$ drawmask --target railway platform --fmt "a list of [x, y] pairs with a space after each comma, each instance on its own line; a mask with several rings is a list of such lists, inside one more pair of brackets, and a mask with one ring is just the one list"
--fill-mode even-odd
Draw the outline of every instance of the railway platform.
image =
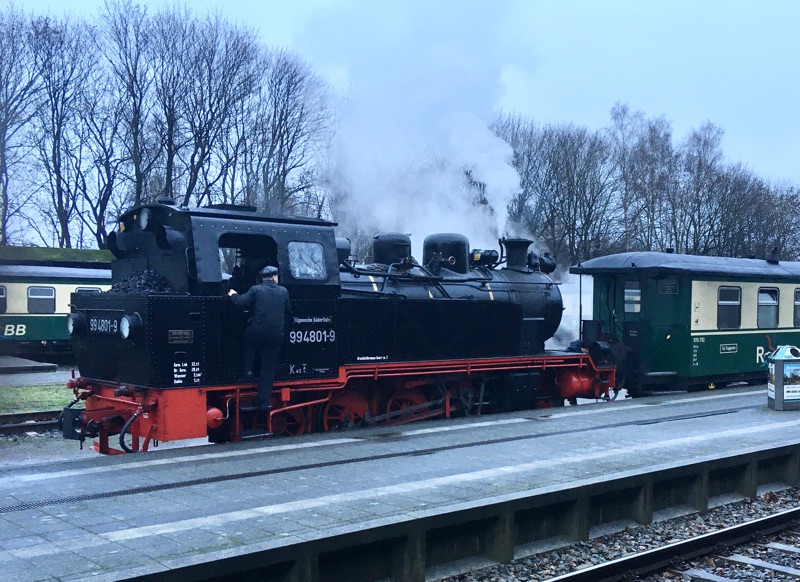
[[463, 569], [466, 563], [502, 562], [569, 539], [584, 539], [607, 531], [748, 496], [766, 488], [797, 484], [800, 472], [800, 413], [768, 410], [765, 389], [747, 386], [713, 393], [684, 394], [328, 434], [156, 451], [107, 458], [76, 450], [73, 458], [38, 465], [6, 466], [0, 471], [0, 572], [17, 582], [43, 580], [212, 579], [248, 572], [266, 579], [307, 581], [396, 579], [421, 581]]
[[57, 370], [58, 366], [52, 363], [39, 362], [20, 357], [5, 355], [0, 355], [0, 374], [20, 374], [34, 372], [53, 372]]

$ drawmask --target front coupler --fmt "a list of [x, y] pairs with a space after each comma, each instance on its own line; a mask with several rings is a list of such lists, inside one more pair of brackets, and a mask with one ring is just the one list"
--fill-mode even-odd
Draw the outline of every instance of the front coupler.
[[107, 439], [108, 436], [119, 434], [125, 424], [126, 418], [131, 417], [131, 408], [118, 408], [112, 407], [90, 410], [66, 407], [62, 411], [60, 419], [62, 434], [65, 439], [78, 440], [82, 443], [87, 439], [99, 437]]

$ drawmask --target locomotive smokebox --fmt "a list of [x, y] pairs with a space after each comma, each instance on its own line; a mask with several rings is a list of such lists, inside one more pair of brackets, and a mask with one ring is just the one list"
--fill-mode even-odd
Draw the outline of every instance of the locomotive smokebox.
[[373, 244], [373, 262], [388, 265], [398, 263], [411, 256], [411, 241], [408, 235], [400, 233], [383, 233], [374, 237]]
[[501, 239], [500, 243], [505, 248], [506, 260], [506, 268], [521, 270], [526, 270], [528, 267], [528, 248], [534, 242], [528, 239]]
[[423, 245], [423, 264], [427, 266], [439, 256], [441, 266], [445, 267], [455, 272], [466, 275], [469, 271], [469, 241], [465, 236], [458, 234], [448, 233], [432, 234], [425, 238]]

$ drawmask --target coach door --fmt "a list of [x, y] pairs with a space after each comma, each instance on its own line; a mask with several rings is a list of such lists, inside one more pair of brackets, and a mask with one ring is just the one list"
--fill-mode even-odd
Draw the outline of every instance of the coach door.
[[638, 353], [640, 349], [642, 340], [642, 291], [640, 279], [623, 279], [623, 285], [622, 310], [623, 314], [622, 321], [622, 328], [623, 342], [632, 348]]

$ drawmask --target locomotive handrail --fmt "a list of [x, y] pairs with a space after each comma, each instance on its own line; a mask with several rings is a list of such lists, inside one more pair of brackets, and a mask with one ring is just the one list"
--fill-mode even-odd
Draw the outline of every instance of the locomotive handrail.
[[[362, 295], [372, 297], [375, 295], [375, 291], [371, 291], [367, 290], [349, 288], [346, 290], [348, 295]], [[389, 295], [399, 297], [405, 299], [408, 297], [404, 294], [393, 291], [388, 293], [384, 293], [384, 295]]]
[[[434, 278], [434, 281], [440, 291], [446, 298], [450, 298], [450, 295], [443, 286], [441, 281], [436, 279], [435, 277], [427, 268], [417, 265], [421, 269], [426, 272], [429, 276]], [[381, 292], [384, 293], [389, 280], [389, 276], [384, 277]], [[389, 265], [389, 268], [386, 274], [388, 275], [391, 274], [393, 268], [397, 265], [401, 265], [404, 263], [394, 263]]]
[[[359, 269], [348, 264], [341, 263], [339, 267], [344, 266], [345, 270], [357, 276], [377, 276], [395, 279], [402, 279], [438, 283], [451, 283], [476, 282], [491, 282], [494, 280], [490, 277], [480, 277], [448, 278], [434, 275], [424, 267], [420, 265], [413, 265], [426, 272], [426, 275], [415, 275], [407, 273], [393, 273], [389, 271], [384, 272], [382, 271]], [[396, 263], [389, 266], [390, 268], [395, 265], [400, 263]]]
[[[442, 284], [451, 283], [463, 283], [476, 282], [481, 284], [496, 282], [496, 280], [489, 276], [476, 276], [460, 278], [448, 278], [435, 275], [431, 273], [423, 265], [413, 265], [427, 273], [426, 275], [417, 275], [387, 271], [368, 270], [358, 269], [349, 264], [341, 263], [339, 267], [344, 267], [344, 270], [352, 274], [356, 277], [365, 276], [384, 277], [384, 287], [388, 279], [436, 283], [445, 294], [446, 298], [451, 298]], [[548, 286], [561, 284], [551, 280], [552, 281], [515, 281], [515, 285], [541, 285]], [[522, 269], [510, 268], [509, 270], [522, 273], [527, 273], [540, 272], [542, 271], [527, 271]], [[475, 269], [491, 270], [486, 267], [480, 267]], [[356, 290], [348, 290], [348, 292], [352, 292]]]

